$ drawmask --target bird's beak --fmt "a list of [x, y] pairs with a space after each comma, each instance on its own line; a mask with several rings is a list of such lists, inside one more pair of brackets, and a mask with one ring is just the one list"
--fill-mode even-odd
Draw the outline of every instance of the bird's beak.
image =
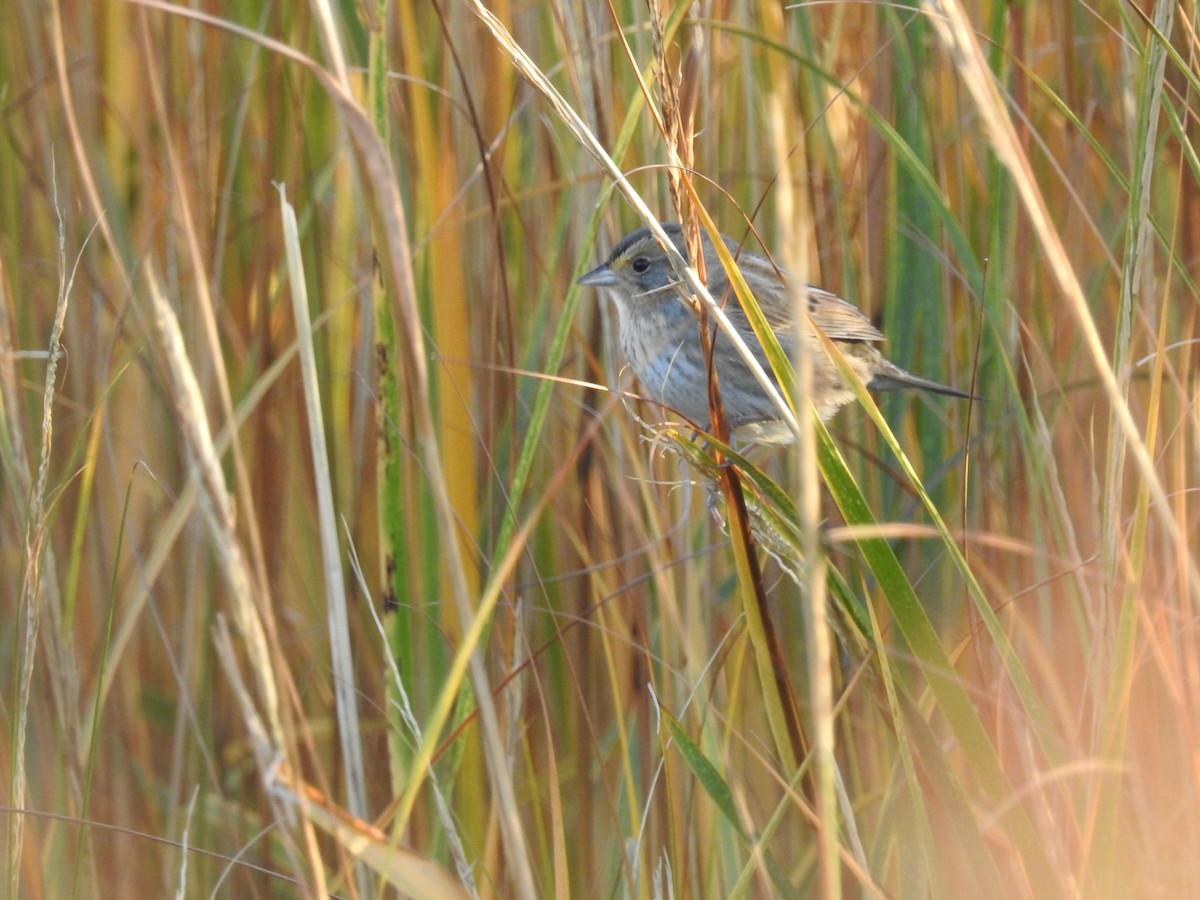
[[583, 286], [600, 287], [614, 286], [618, 284], [618, 280], [615, 274], [606, 263], [592, 270], [587, 273], [578, 280], [578, 284]]

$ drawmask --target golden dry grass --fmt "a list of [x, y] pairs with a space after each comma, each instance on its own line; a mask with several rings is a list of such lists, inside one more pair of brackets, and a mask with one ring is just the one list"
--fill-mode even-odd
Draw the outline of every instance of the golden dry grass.
[[[1195, 352], [1200, 212], [1195, 5], [727, 3], [661, 7], [666, 69], [644, 2], [315, 4], [174, 6], [157, 0], [17, 0], [0, 32], [0, 595], [3, 888], [11, 896], [462, 896], [1164, 896], [1200, 895], [1200, 439]], [[974, 404], [905, 396], [845, 412], [803, 452], [752, 453], [733, 479], [684, 436], [651, 446], [635, 416], [659, 413], [615, 392], [633, 389], [612, 341], [612, 309], [573, 284], [640, 215], [675, 218], [666, 169], [676, 149], [657, 124], [665, 73], [694, 117], [694, 201], [737, 238], [749, 220], [787, 264], [857, 303], [880, 323], [898, 364], [979, 394]], [[825, 612], [840, 627], [841, 651], [828, 654]], [[812, 746], [794, 742], [793, 710]]]

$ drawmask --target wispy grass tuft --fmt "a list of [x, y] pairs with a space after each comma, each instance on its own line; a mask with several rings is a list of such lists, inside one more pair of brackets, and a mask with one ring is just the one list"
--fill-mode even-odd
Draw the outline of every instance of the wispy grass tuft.
[[[6, 629], [1, 638], [4, 889], [24, 897], [406, 893], [425, 896], [1200, 896], [1200, 593], [1196, 256], [1200, 255], [1195, 11], [1171, 2], [1098, 9], [1058, 4], [592, 3], [227, 4], [214, 14], [164, 0], [17, 2], [0, 34], [0, 553]], [[784, 266], [858, 304], [887, 334], [886, 353], [909, 369], [976, 393], [976, 401], [864, 395], [823, 429], [809, 421], [802, 366], [772, 355], [800, 451], [769, 451], [696, 435], [642, 399], [615, 346], [612, 309], [574, 284], [632, 226], [670, 218], [762, 242]]]

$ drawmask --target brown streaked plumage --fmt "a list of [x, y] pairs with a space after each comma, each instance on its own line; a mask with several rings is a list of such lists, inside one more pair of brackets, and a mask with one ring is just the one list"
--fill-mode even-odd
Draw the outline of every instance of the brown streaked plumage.
[[[677, 288], [680, 283], [666, 253], [647, 228], [627, 234], [616, 246], [606, 262], [581, 277], [579, 284], [612, 289], [617, 302], [621, 348], [650, 398], [702, 427], [709, 419], [707, 376], [696, 317]], [[835, 343], [868, 388], [875, 390], [919, 389], [966, 399], [965, 392], [910, 374], [884, 358], [876, 345], [885, 338], [856, 307], [833, 294], [809, 285], [808, 302], [811, 319]], [[727, 336], [715, 330], [713, 356], [727, 422], [738, 437], [766, 442], [789, 442], [793, 436]], [[799, 330], [793, 320], [787, 277], [765, 258], [741, 249], [732, 239], [722, 236], [785, 352], [792, 353]], [[773, 382], [769, 364], [710, 241], [701, 232], [708, 291], [719, 303], [725, 298], [725, 313]], [[818, 341], [810, 334], [814, 365], [814, 405], [825, 420], [854, 397]], [[688, 258], [680, 225], [666, 222], [662, 226], [684, 258]]]

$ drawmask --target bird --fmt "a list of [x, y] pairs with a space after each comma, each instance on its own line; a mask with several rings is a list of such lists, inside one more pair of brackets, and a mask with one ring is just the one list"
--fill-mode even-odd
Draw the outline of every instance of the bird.
[[[658, 239], [644, 226], [626, 235], [615, 245], [605, 262], [580, 277], [579, 285], [609, 290], [617, 305], [621, 350], [651, 400], [711, 433], [707, 362], [701, 342], [697, 316], [688, 300], [690, 294]], [[728, 236], [721, 235], [781, 346], [791, 358], [800, 334], [808, 334], [813, 368], [812, 401], [822, 420], [827, 420], [855, 396], [811, 329], [794, 321], [792, 294], [794, 278], [763, 256], [747, 251]], [[885, 358], [878, 347], [885, 337], [858, 308], [839, 296], [810, 284], [806, 287], [809, 318], [835, 344], [863, 383], [873, 391], [916, 389], [963, 399], [973, 399], [969, 393], [911, 374]], [[726, 421], [735, 438], [766, 444], [789, 443], [794, 435], [727, 335], [713, 325], [712, 357]], [[701, 230], [707, 289], [777, 389], [769, 363], [707, 234]], [[689, 259], [681, 225], [666, 221], [660, 225], [682, 256]]]

